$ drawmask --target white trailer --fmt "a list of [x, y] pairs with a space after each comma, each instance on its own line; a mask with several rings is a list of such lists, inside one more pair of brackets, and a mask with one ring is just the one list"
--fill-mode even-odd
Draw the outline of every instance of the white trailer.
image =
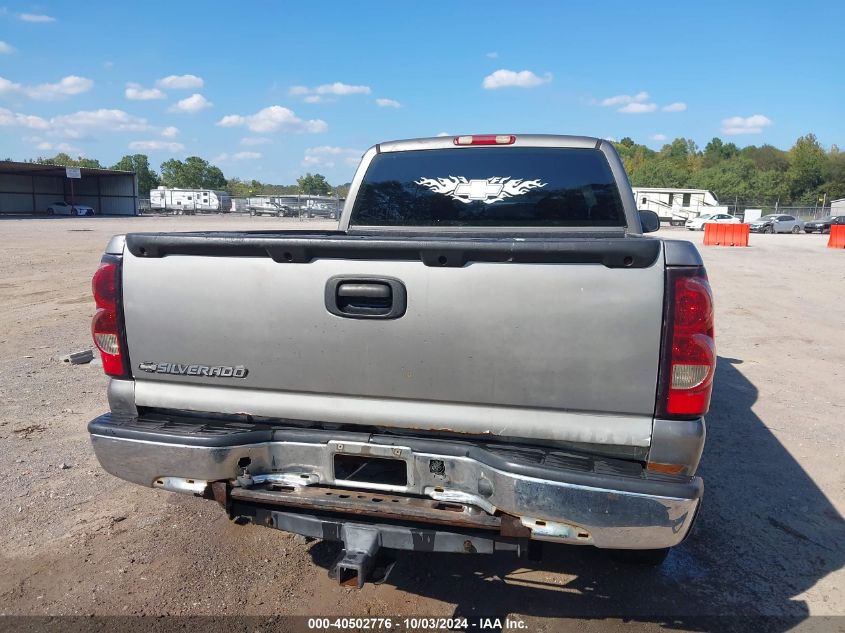
[[231, 201], [229, 195], [224, 191], [201, 189], [185, 189], [160, 187], [150, 191], [150, 209], [177, 214], [190, 214], [216, 212], [229, 212], [231, 208]]
[[687, 219], [695, 218], [706, 213], [726, 212], [726, 207], [721, 206], [713, 193], [708, 190], [672, 188], [658, 188], [634, 187], [633, 190], [636, 202], [637, 208], [641, 210], [650, 210], [657, 213], [661, 221], [675, 225], [683, 225]]

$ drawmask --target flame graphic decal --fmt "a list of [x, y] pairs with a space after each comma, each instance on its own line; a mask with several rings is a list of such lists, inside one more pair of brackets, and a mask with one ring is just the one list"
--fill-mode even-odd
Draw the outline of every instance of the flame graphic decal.
[[464, 177], [450, 176], [446, 178], [429, 178], [423, 177], [414, 184], [426, 187], [435, 192], [447, 196], [466, 204], [476, 201], [492, 204], [498, 201], [523, 194], [535, 188], [544, 187], [548, 184], [537, 180], [513, 179], [509, 177], [495, 177], [484, 179], [475, 179], [469, 180]]

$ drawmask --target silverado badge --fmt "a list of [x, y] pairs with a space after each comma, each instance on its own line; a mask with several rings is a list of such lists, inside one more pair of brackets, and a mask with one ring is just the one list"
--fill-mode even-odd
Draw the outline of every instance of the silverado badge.
[[143, 362], [137, 366], [141, 370], [150, 373], [193, 376], [246, 378], [248, 371], [244, 366], [210, 366], [194, 364]]
[[476, 201], [480, 201], [486, 204], [491, 204], [501, 200], [523, 194], [535, 188], [544, 187], [548, 184], [537, 180], [512, 179], [508, 177], [495, 177], [484, 179], [476, 179], [468, 180], [464, 177], [449, 176], [448, 178], [422, 178], [414, 184], [427, 187], [433, 191], [447, 196], [466, 204]]

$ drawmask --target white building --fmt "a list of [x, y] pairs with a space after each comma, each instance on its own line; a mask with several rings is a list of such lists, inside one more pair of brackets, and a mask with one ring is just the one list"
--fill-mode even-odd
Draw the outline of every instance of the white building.
[[830, 206], [830, 215], [835, 216], [841, 215], [845, 215], [845, 198], [840, 198], [842, 199], [832, 200]]
[[198, 189], [186, 189], [160, 187], [150, 191], [150, 206], [152, 210], [169, 211], [179, 214], [193, 214], [207, 212], [228, 212], [231, 208], [231, 201], [228, 193], [222, 191]]
[[650, 210], [657, 213], [661, 221], [677, 225], [683, 224], [687, 219], [696, 217], [705, 213], [727, 213], [727, 207], [721, 206], [713, 193], [709, 190], [691, 189], [665, 188], [634, 187], [633, 190], [638, 210]]

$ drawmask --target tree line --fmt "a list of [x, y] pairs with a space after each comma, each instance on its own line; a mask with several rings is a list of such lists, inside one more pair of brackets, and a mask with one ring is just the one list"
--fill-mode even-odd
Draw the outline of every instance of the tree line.
[[[677, 138], [656, 151], [627, 137], [615, 143], [633, 186], [708, 189], [724, 204], [734, 203], [759, 206], [815, 206], [823, 202], [845, 197], [845, 154], [835, 145], [825, 150], [813, 133], [800, 137], [790, 149], [782, 150], [769, 144], [741, 147], [716, 137], [701, 150], [692, 139]], [[225, 177], [221, 169], [201, 157], [191, 156], [184, 160], [170, 159], [161, 163], [159, 175], [150, 165], [146, 154], [123, 156], [112, 168], [137, 172], [140, 196], [148, 196], [150, 190], [159, 186], [224, 190], [236, 197], [301, 194], [346, 196], [350, 183], [332, 186], [323, 175], [308, 173], [298, 178], [295, 184], [281, 185]], [[83, 167], [103, 167], [98, 160], [81, 157], [74, 159], [64, 152], [53, 157], [37, 158], [34, 162]]]
[[714, 137], [701, 151], [691, 139], [678, 138], [656, 151], [637, 143], [627, 137], [615, 144], [633, 186], [708, 189], [724, 204], [730, 204], [737, 200], [748, 205], [763, 206], [814, 206], [833, 199], [845, 198], [845, 154], [835, 145], [826, 151], [813, 133], [799, 138], [789, 150], [782, 150], [768, 144], [739, 148], [736, 144]]
[[227, 179], [220, 168], [200, 157], [190, 156], [184, 160], [170, 159], [163, 162], [160, 167], [160, 175], [151, 167], [148, 156], [144, 154], [125, 155], [112, 166], [102, 165], [99, 160], [82, 157], [73, 158], [66, 153], [59, 153], [52, 157], [39, 157], [30, 162], [71, 167], [106, 168], [136, 172], [140, 197], [148, 197], [150, 190], [163, 186], [174, 188], [224, 190], [234, 197], [246, 197], [262, 195], [338, 195], [345, 198], [350, 186], [349, 182], [335, 186], [331, 185], [323, 175], [307, 173], [297, 179], [296, 184], [286, 185], [279, 185], [263, 183], [257, 180], [243, 180], [235, 177]]

